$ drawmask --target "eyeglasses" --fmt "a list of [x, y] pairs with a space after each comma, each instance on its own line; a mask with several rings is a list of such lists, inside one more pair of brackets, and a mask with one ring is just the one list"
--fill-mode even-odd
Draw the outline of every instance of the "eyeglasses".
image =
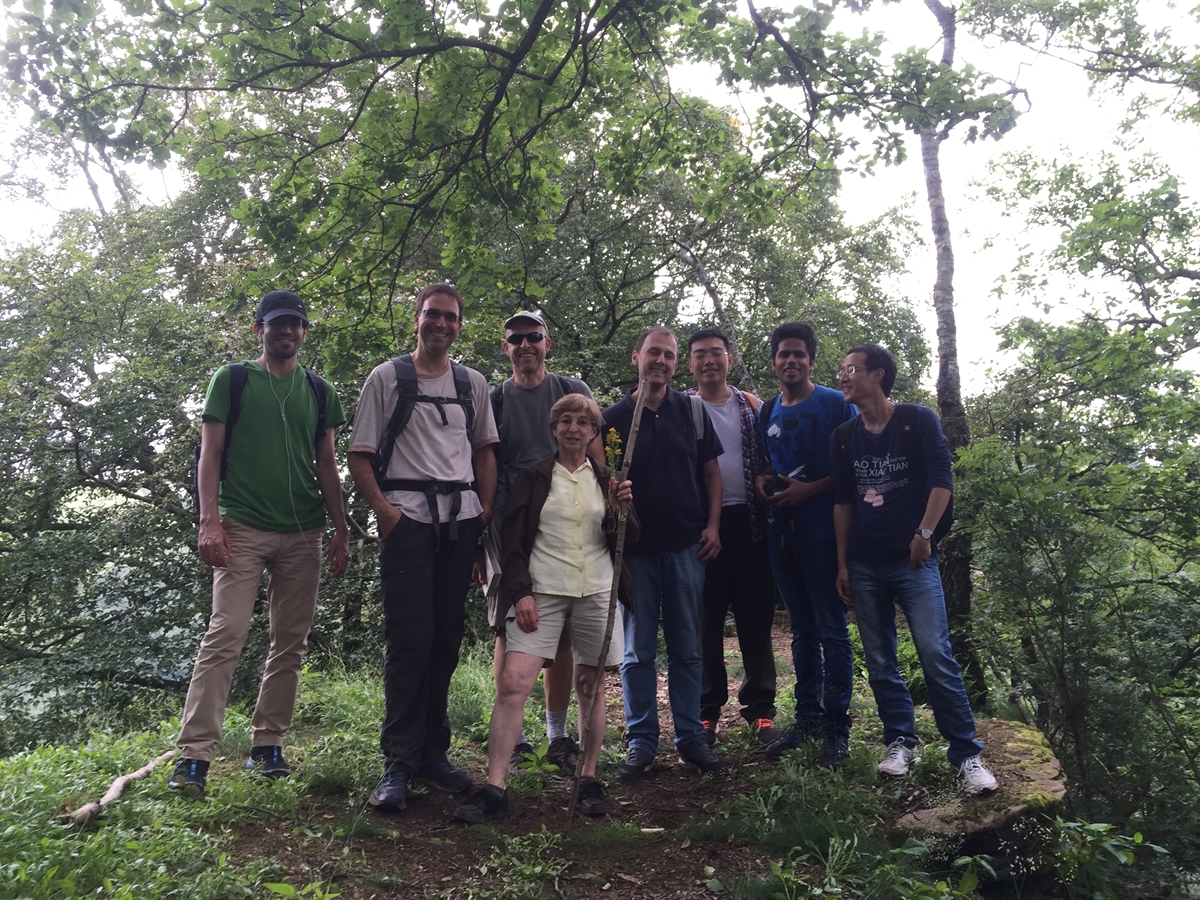
[[532, 344], [540, 343], [546, 336], [541, 332], [536, 331], [525, 333], [516, 333], [506, 336], [505, 341], [512, 346], [519, 346], [523, 341], [527, 341]]
[[429, 320], [443, 319], [449, 325], [453, 325], [460, 322], [461, 318], [457, 313], [438, 310], [434, 308], [427, 307], [422, 310], [422, 317]]
[[852, 376], [858, 372], [867, 373], [870, 371], [866, 366], [855, 365], [851, 365], [845, 366], [839, 370], [838, 375], [839, 379], [843, 377]]

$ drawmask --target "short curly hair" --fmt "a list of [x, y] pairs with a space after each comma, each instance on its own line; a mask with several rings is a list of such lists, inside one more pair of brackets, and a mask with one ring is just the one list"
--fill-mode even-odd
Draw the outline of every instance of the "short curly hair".
[[597, 433], [600, 433], [602, 427], [600, 410], [596, 402], [591, 398], [579, 393], [570, 393], [560, 398], [551, 408], [549, 424], [552, 431], [563, 417], [570, 413], [587, 413], [588, 417]]

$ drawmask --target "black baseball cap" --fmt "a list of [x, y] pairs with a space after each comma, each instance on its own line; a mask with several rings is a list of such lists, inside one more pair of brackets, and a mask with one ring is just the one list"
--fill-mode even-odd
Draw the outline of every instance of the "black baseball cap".
[[264, 323], [280, 316], [289, 315], [299, 317], [307, 327], [309, 322], [305, 306], [302, 300], [296, 293], [286, 290], [273, 290], [264, 295], [257, 307], [255, 318], [256, 323]]

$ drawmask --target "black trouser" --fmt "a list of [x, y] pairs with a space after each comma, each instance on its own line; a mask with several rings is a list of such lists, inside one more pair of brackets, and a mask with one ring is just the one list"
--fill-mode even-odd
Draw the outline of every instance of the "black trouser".
[[727, 675], [724, 660], [724, 624], [727, 611], [732, 606], [745, 675], [738, 696], [742, 715], [749, 723], [758, 718], [775, 718], [776, 673], [771, 636], [776, 600], [775, 586], [769, 563], [766, 540], [751, 541], [751, 508], [747, 505], [723, 506], [720, 527], [721, 552], [707, 565], [701, 621], [701, 644], [703, 663], [701, 719], [716, 721], [728, 698]]
[[384, 541], [379, 554], [386, 641], [384, 680], [386, 707], [380, 742], [388, 768], [409, 770], [443, 759], [452, 741], [446, 706], [450, 681], [456, 667], [465, 626], [465, 602], [475, 548], [483, 525], [479, 517], [458, 522], [458, 541], [450, 541], [446, 522], [436, 526], [440, 539], [435, 550], [435, 526], [405, 516]]

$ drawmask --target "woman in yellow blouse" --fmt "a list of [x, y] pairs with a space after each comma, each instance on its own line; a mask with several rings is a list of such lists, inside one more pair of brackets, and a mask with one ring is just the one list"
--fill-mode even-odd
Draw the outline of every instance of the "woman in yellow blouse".
[[[513, 485], [501, 535], [501, 610], [506, 622], [507, 655], [490, 721], [488, 784], [457, 808], [454, 817], [472, 823], [501, 820], [508, 809], [505, 781], [510, 759], [521, 729], [524, 705], [542, 667], [552, 663], [561, 636], [565, 630], [574, 646], [576, 695], [581, 700], [591, 694], [601, 672], [597, 665], [607, 624], [618, 502], [623, 501], [628, 512], [627, 541], [636, 541], [638, 524], [633, 516], [631, 482], [616, 484], [601, 463], [589, 457], [586, 450], [601, 428], [600, 410], [594, 400], [579, 394], [567, 394], [553, 405], [549, 424], [559, 451], [522, 471]], [[603, 685], [599, 683], [586, 729], [587, 740], [580, 757], [579, 808], [586, 815], [603, 815], [608, 811], [603, 785], [594, 776], [603, 737], [605, 703]], [[620, 664], [623, 645], [620, 614], [615, 619], [606, 667]], [[628, 572], [622, 571], [622, 600], [628, 596]]]

